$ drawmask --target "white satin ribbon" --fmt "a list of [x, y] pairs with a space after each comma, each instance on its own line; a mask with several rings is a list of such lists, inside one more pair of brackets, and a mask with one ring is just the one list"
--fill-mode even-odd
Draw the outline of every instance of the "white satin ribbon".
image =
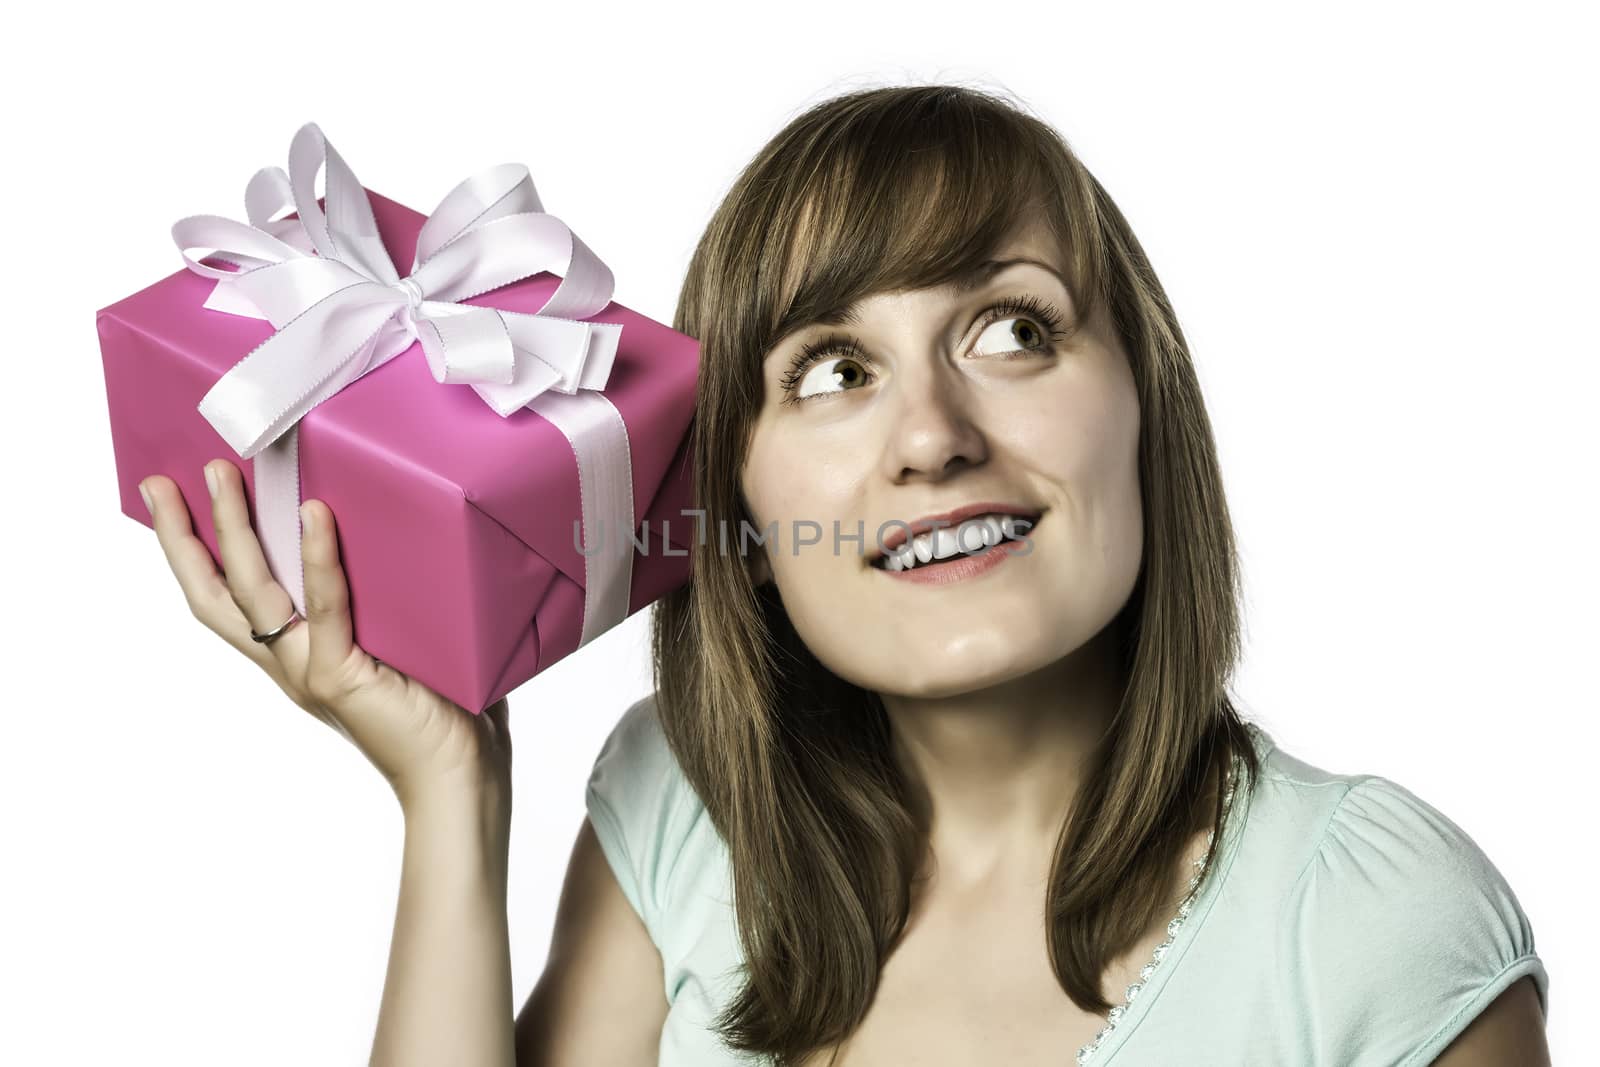
[[[277, 330], [219, 379], [198, 409], [242, 459], [254, 459], [257, 530], [269, 567], [300, 613], [305, 614], [299, 509], [298, 423], [311, 409], [420, 340], [430, 371], [439, 384], [468, 384], [502, 418], [529, 407], [560, 429], [573, 448], [579, 468], [585, 542], [617, 530], [611, 550], [586, 553], [584, 622], [580, 647], [626, 618], [633, 565], [628, 536], [634, 525], [630, 447], [623, 417], [603, 395], [615, 356], [622, 325], [582, 321], [610, 304], [613, 273], [562, 221], [544, 212], [527, 167], [517, 163], [491, 167], [460, 182], [431, 213], [421, 229], [409, 274], [401, 278], [382, 243], [366, 192], [315, 123], [307, 123], [292, 139], [288, 172], [276, 167], [259, 170], [245, 189], [248, 224], [209, 214], [176, 221], [171, 232], [190, 271], [218, 281], [204, 307], [268, 320]], [[544, 271], [564, 279], [542, 307], [530, 314], [460, 304], [464, 300]], [[325, 210], [317, 203], [314, 180], [326, 163]], [[199, 262], [210, 254], [239, 265], [236, 272]], [[291, 206], [298, 219], [271, 218]]]

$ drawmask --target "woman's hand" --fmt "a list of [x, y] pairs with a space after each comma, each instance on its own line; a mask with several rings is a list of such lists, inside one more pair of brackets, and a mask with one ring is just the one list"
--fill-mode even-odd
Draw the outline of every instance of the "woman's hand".
[[205, 467], [212, 489], [212, 517], [223, 565], [219, 574], [206, 546], [194, 535], [188, 508], [175, 482], [164, 476], [149, 476], [140, 486], [151, 501], [154, 529], [194, 616], [263, 669], [296, 704], [348, 738], [384, 774], [406, 812], [446, 794], [466, 794], [493, 802], [509, 817], [511, 746], [505, 698], [477, 716], [363, 651], [353, 643], [347, 583], [340, 562], [333, 514], [321, 500], [302, 504], [305, 619], [268, 643], [256, 642], [250, 634], [274, 630], [295, 613], [289, 594], [273, 580], [250, 522], [242, 475], [230, 461], [214, 460]]

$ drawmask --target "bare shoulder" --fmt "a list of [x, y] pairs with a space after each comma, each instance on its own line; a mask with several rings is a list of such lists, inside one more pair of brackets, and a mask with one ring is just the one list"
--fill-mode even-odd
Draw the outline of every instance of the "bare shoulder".
[[641, 919], [626, 898], [605, 857], [590, 821], [583, 819], [574, 844], [558, 906], [548, 958], [544, 970], [515, 1021], [517, 1067], [563, 1067], [601, 1063], [630, 1067], [655, 1067], [661, 1032], [668, 1012], [662, 960]]
[[1513, 1063], [1530, 1067], [1549, 1067], [1551, 1061], [1545, 1034], [1545, 1022], [1533, 978], [1527, 975], [1508, 987], [1476, 1017], [1434, 1062], [1435, 1067], [1493, 1067]]

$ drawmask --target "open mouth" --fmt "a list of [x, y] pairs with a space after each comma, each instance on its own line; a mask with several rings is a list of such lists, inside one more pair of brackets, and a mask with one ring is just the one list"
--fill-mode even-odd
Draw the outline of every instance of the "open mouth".
[[886, 551], [872, 560], [870, 565], [877, 569], [895, 572], [938, 567], [953, 561], [981, 555], [1008, 542], [1025, 540], [1033, 532], [1043, 515], [1036, 517], [998, 513], [991, 513], [966, 519], [954, 526], [926, 532], [911, 538], [904, 544]]

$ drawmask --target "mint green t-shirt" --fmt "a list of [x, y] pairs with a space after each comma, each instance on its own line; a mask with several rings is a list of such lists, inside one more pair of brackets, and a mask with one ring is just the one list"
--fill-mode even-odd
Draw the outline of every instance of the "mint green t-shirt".
[[[1215, 872], [1202, 885], [1170, 948], [1086, 1063], [1138, 1067], [1191, 1063], [1324, 1067], [1420, 1067], [1432, 1061], [1498, 994], [1524, 975], [1532, 975], [1546, 1013], [1548, 982], [1529, 921], [1505, 879], [1466, 833], [1435, 808], [1391, 780], [1368, 774], [1332, 774], [1279, 750], [1264, 729], [1250, 725], [1264, 770], [1255, 792], [1240, 789], [1223, 839]], [[766, 1064], [766, 1058], [730, 1050], [709, 1027], [736, 989], [743, 958], [734, 921], [728, 852], [668, 748], [649, 695], [626, 710], [595, 761], [585, 794], [590, 820], [618, 881], [661, 953], [669, 1011], [660, 1041], [658, 1067], [727, 1067]], [[1063, 1066], [1076, 1063], [1077, 1048], [1062, 1049]]]

